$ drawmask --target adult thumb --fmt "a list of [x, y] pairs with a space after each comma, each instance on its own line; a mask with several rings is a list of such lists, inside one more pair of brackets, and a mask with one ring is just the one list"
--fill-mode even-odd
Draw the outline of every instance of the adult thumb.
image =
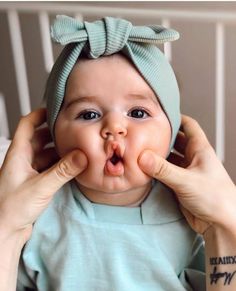
[[46, 171], [40, 174], [38, 178], [37, 188], [42, 189], [46, 187], [47, 194], [53, 194], [66, 183], [77, 176], [84, 171], [88, 163], [87, 158], [83, 152], [79, 150], [74, 150], [65, 156], [58, 162], [53, 166]]
[[176, 191], [186, 183], [186, 174], [187, 176], [186, 170], [173, 164], [172, 164], [163, 158], [157, 155], [153, 152], [150, 150], [145, 150], [140, 156], [138, 162], [141, 169], [148, 175], [160, 181]]

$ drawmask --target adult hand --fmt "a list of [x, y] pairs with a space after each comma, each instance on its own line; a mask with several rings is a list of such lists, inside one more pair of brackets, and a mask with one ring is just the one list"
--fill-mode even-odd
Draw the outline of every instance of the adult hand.
[[46, 109], [39, 109], [22, 118], [19, 123], [14, 137], [0, 172], [0, 229], [8, 236], [21, 232], [26, 242], [29, 238], [32, 231], [32, 226], [36, 219], [47, 206], [51, 200], [55, 192], [64, 184], [82, 172], [87, 167], [87, 158], [81, 151], [75, 150], [60, 160], [60, 162], [54, 148], [45, 148], [46, 145], [51, 142], [51, 138], [49, 129], [40, 127], [46, 120]]
[[148, 150], [143, 152], [139, 159], [139, 166], [145, 173], [159, 180], [174, 190], [179, 201], [181, 209], [187, 220], [193, 229], [197, 232], [203, 234], [210, 226], [214, 224], [225, 227], [229, 229], [233, 224], [235, 229], [236, 215], [236, 188], [223, 166], [217, 157], [214, 150], [208, 141], [203, 131], [195, 120], [187, 116], [182, 115], [182, 131], [179, 131], [175, 145], [175, 150], [179, 153], [173, 153], [169, 156], [168, 161], [158, 156], [154, 153]]

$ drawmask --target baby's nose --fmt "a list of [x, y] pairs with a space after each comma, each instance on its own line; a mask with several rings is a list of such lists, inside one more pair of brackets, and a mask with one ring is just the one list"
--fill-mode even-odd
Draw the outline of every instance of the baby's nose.
[[121, 114], [111, 113], [105, 118], [104, 125], [101, 131], [101, 136], [105, 139], [112, 138], [116, 139], [122, 136], [123, 137], [125, 137], [127, 134], [127, 126], [123, 116], [119, 115]]

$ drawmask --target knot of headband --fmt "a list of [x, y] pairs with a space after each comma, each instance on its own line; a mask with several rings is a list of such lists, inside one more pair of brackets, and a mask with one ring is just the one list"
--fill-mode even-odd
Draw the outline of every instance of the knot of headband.
[[110, 55], [120, 51], [128, 41], [154, 44], [163, 43], [169, 41], [173, 41], [179, 38], [178, 32], [172, 29], [167, 29], [159, 25], [145, 26], [133, 26], [132, 23], [126, 20], [117, 18], [115, 20], [111, 17], [105, 17], [104, 19], [96, 21], [92, 23], [86, 21], [82, 22], [73, 18], [63, 15], [58, 15], [51, 29], [51, 34], [54, 41], [64, 45], [77, 42], [89, 42], [90, 49], [88, 56], [92, 58], [96, 58], [103, 55]]
[[63, 102], [68, 77], [74, 66], [79, 59], [81, 52], [84, 52], [88, 58], [94, 59], [116, 53], [121, 53], [131, 60], [133, 64], [155, 93], [159, 101], [169, 120], [172, 130], [172, 136], [170, 148], [172, 147], [180, 125], [179, 91], [176, 79], [173, 71], [168, 61], [156, 44], [175, 40], [179, 38], [178, 32], [172, 29], [167, 29], [159, 25], [141, 26], [133, 26], [131, 22], [118, 18], [108, 17], [92, 22], [81, 21], [67, 16], [59, 15], [55, 20], [51, 30], [51, 35], [53, 40], [65, 46], [55, 63], [49, 76], [44, 96], [47, 101], [48, 123], [51, 133], [54, 139], [54, 129], [55, 123]]

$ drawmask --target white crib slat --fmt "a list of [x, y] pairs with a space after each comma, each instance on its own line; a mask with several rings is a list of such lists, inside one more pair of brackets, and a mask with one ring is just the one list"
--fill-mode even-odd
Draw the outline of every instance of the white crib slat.
[[[164, 44], [164, 51], [165, 55], [170, 63], [172, 60], [172, 47], [171, 42], [167, 42], [165, 43]], [[162, 21], [162, 26], [166, 27], [164, 28], [168, 28], [170, 27], [170, 23], [169, 19], [165, 18], [163, 18]]]
[[9, 129], [7, 116], [6, 109], [5, 101], [4, 97], [2, 93], [0, 93], [0, 136], [7, 138], [9, 138], [10, 134], [9, 133]]
[[39, 21], [41, 37], [43, 54], [44, 60], [44, 64], [46, 72], [49, 73], [51, 70], [54, 62], [53, 53], [50, 35], [50, 28], [49, 17], [47, 13], [43, 11], [39, 13]]
[[215, 78], [216, 86], [216, 152], [220, 160], [224, 163], [225, 157], [225, 76], [225, 46], [224, 48], [225, 40], [225, 36], [224, 27], [223, 23], [219, 22], [216, 25], [216, 74]]
[[14, 63], [16, 74], [16, 78], [19, 97], [21, 114], [24, 115], [28, 114], [31, 110], [29, 92], [26, 69], [24, 52], [21, 32], [19, 18], [18, 14], [16, 10], [9, 10], [7, 13], [9, 27], [11, 44], [12, 48]]

